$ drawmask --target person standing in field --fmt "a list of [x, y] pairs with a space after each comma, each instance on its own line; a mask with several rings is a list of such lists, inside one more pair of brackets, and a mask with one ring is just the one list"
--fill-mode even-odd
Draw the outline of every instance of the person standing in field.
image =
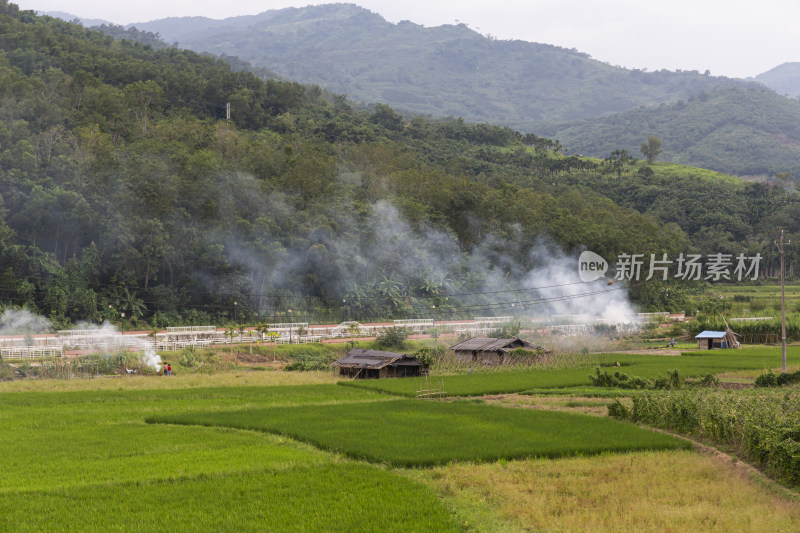
[[167, 367], [167, 375], [170, 376], [171, 376], [171, 364], [168, 364]]

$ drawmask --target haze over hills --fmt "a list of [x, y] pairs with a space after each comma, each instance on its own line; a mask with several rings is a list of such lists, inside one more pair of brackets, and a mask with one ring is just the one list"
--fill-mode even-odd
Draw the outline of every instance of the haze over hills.
[[740, 176], [772, 176], [779, 172], [790, 172], [796, 177], [800, 176], [800, 100], [784, 98], [767, 89], [728, 88], [699, 94], [673, 104], [639, 108], [621, 113], [579, 121], [540, 127], [536, 133], [558, 139], [574, 153], [599, 157], [605, 157], [615, 149], [626, 149], [632, 154], [640, 158], [639, 146], [650, 135], [656, 135], [663, 141], [663, 152], [658, 159], [716, 170]]
[[755, 77], [756, 80], [773, 89], [779, 94], [787, 95], [796, 98], [800, 97], [800, 62], [791, 62], [782, 64], [770, 70]]
[[[427, 28], [406, 21], [394, 25], [368, 10], [344, 3], [302, 8], [291, 8], [219, 20], [197, 17], [170, 18], [123, 27], [107, 25], [102, 28], [108, 34], [153, 45], [156, 36], [180, 46], [222, 56], [238, 69], [250, 68], [260, 75], [316, 83], [335, 93], [344, 93], [367, 103], [386, 102], [407, 115], [458, 116], [473, 121], [500, 124], [558, 139], [573, 152], [602, 158], [620, 147], [637, 156], [640, 143], [653, 133], [665, 140], [661, 160], [700, 166], [732, 174], [770, 176], [779, 171], [800, 174], [797, 149], [800, 139], [793, 122], [799, 103], [766, 91], [762, 82], [782, 94], [791, 92], [796, 64], [785, 64], [749, 81], [713, 77], [693, 72], [648, 72], [611, 67], [575, 50], [519, 41], [498, 41], [481, 35], [464, 25]], [[75, 17], [59, 13], [58, 17], [72, 21]]]
[[314, 83], [364, 102], [383, 102], [413, 113], [462, 117], [471, 121], [487, 121], [530, 131], [540, 122], [582, 119], [664, 102], [673, 102], [704, 90], [749, 85], [743, 80], [715, 77], [693, 72], [647, 72], [610, 66], [579, 52], [549, 45], [519, 41], [500, 41], [482, 35], [462, 24], [426, 28], [408, 21], [392, 24], [373, 12], [350, 4], [332, 4], [270, 11], [258, 15], [216, 20], [199, 17], [163, 19], [134, 25], [139, 29], [158, 33], [166, 40], [194, 50], [235, 56], [303, 83]]
[[[530, 287], [531, 273], [547, 265], [547, 259], [590, 249], [606, 258], [624, 252], [677, 254], [693, 250], [762, 253], [765, 272], [775, 269], [774, 229], [783, 226], [791, 238], [800, 239], [799, 195], [787, 187], [747, 182], [699, 169], [666, 164], [648, 165], [622, 157], [599, 161], [565, 155], [559, 142], [501, 127], [458, 120], [401, 117], [387, 104], [357, 110], [348, 99], [290, 81], [279, 81], [236, 70], [220, 59], [170, 47], [156, 48], [132, 39], [119, 39], [0, 2], [0, 170], [3, 208], [0, 212], [0, 285], [7, 287], [4, 298], [61, 321], [109, 318], [109, 305], [162, 326], [188, 321], [208, 323], [234, 318], [257, 321], [287, 307], [296, 311], [285, 319], [318, 319], [414, 317], [432, 308], [454, 314], [492, 308], [494, 295]], [[664, 291], [659, 284], [630, 288], [640, 305], [662, 308], [681, 307], [678, 291]], [[468, 300], [438, 298], [444, 294], [463, 294]], [[788, 251], [795, 264], [800, 250]], [[226, 119], [226, 103], [235, 111]]]

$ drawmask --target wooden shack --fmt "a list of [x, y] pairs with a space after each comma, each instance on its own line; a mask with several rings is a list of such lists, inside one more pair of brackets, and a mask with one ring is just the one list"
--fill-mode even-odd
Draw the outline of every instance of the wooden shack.
[[333, 366], [338, 368], [340, 376], [356, 379], [370, 379], [419, 376], [427, 374], [428, 366], [412, 356], [405, 354], [375, 350], [359, 349], [353, 349], [344, 357], [334, 362]]
[[541, 352], [541, 348], [521, 339], [517, 337], [505, 338], [496, 338], [476, 337], [462, 342], [450, 347], [459, 361], [468, 363], [472, 362], [485, 365], [501, 365], [509, 362], [511, 352], [520, 349]]
[[697, 335], [696, 336], [697, 344], [698, 349], [714, 349], [737, 348], [739, 347], [739, 343], [736, 337], [738, 335], [729, 328], [725, 331], [704, 331]]

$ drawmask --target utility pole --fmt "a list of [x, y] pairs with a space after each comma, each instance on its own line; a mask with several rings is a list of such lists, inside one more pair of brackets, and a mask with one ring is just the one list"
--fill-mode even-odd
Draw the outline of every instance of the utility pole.
[[787, 367], [786, 332], [786, 317], [785, 294], [784, 254], [784, 231], [782, 228], [780, 235], [780, 243], [779, 247], [780, 255], [780, 269], [781, 291], [781, 330], [782, 352], [782, 371], [786, 373]]
[[226, 119], [229, 120], [230, 120], [231, 116], [231, 105], [229, 101], [227, 104], [226, 102]]

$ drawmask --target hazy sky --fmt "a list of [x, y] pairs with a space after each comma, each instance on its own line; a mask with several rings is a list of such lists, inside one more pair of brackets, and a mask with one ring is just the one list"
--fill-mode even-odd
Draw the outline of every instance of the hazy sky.
[[[800, 3], [796, 0], [673, 0], [666, 2], [631, 0], [469, 0], [447, 1], [413, 0], [361, 0], [354, 3], [378, 13], [393, 22], [407, 20], [427, 26], [462, 22], [479, 32], [503, 39], [518, 39], [575, 48], [599, 60], [630, 68], [710, 71], [715, 75], [739, 77], [754, 76], [782, 63], [800, 61], [800, 47], [796, 38], [800, 33]], [[119, 24], [148, 21], [169, 16], [203, 16], [220, 19], [232, 16], [255, 14], [272, 9], [332, 2], [317, 2], [282, 0], [140, 0], [122, 3], [94, 0], [11, 0], [22, 8], [40, 11], [63, 11], [85, 18], [100, 18]]]

